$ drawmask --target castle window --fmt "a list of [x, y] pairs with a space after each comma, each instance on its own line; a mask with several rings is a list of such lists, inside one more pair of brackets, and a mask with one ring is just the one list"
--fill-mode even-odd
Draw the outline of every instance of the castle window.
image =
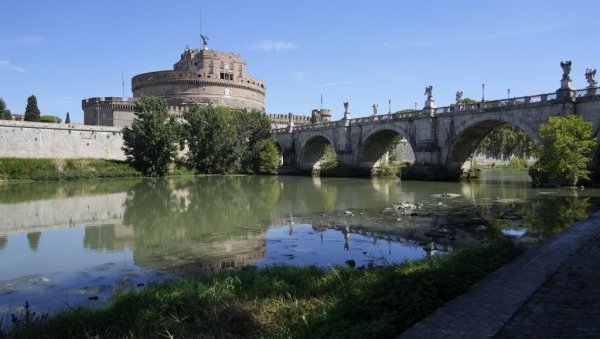
[[227, 73], [225, 73], [221, 72], [220, 75], [220, 79], [223, 80], [233, 80], [233, 74]]

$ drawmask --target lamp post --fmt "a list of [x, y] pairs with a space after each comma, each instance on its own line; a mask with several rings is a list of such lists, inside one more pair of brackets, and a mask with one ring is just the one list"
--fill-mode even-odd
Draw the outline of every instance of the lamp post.
[[511, 96], [510, 95], [510, 89], [507, 89], [508, 96], [509, 100]]
[[391, 99], [389, 99], [388, 102], [389, 106], [388, 113], [389, 116], [391, 113]]
[[482, 83], [482, 102], [484, 102], [485, 98], [484, 100], [485, 96], [485, 85], [486, 84]]

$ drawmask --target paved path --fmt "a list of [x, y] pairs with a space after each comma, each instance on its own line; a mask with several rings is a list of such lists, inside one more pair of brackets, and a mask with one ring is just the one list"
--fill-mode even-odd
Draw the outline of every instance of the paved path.
[[577, 223], [565, 231], [553, 237], [542, 244], [531, 249], [511, 263], [501, 268], [473, 286], [467, 293], [453, 300], [402, 334], [399, 338], [517, 338], [521, 337], [534, 338], [600, 338], [600, 212], [596, 212], [588, 219]]

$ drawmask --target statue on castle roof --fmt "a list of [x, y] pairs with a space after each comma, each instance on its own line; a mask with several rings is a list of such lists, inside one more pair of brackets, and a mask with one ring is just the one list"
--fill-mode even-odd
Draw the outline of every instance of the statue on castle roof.
[[203, 41], [203, 49], [208, 49], [208, 43], [209, 37], [206, 35], [202, 35], [201, 33], [201, 37]]
[[425, 88], [425, 93], [423, 94], [427, 95], [427, 100], [431, 100], [433, 95], [432, 92], [433, 88], [434, 87], [430, 85]]
[[596, 69], [592, 69], [588, 68], [585, 73], [586, 81], [587, 81], [589, 85], [588, 87], [595, 87], [597, 83], [597, 82], [594, 78], [596, 74]]
[[569, 79], [570, 72], [571, 70], [571, 66], [572, 62], [569, 60], [565, 61], [562, 61], [560, 64], [563, 71], [563, 79]]

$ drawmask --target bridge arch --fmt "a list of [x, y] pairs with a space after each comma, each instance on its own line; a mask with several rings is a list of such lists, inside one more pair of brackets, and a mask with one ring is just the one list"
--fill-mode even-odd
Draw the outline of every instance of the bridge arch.
[[335, 150], [335, 144], [329, 137], [320, 134], [316, 134], [307, 138], [301, 145], [297, 163], [298, 169], [303, 172], [309, 172], [320, 167], [321, 163], [326, 160], [326, 150], [329, 145]]
[[388, 154], [389, 150], [397, 156], [397, 161], [408, 162], [415, 162], [414, 143], [407, 132], [402, 129], [391, 126], [387, 126], [374, 129], [370, 131], [363, 136], [361, 145], [359, 145], [356, 161], [357, 166], [362, 170], [371, 170], [382, 165], [390, 160], [390, 155]]
[[497, 119], [485, 118], [475, 119], [466, 123], [455, 130], [455, 137], [446, 154], [446, 159], [445, 164], [450, 171], [460, 172], [467, 161], [473, 154], [483, 139], [493, 130], [500, 127], [511, 125], [521, 130], [528, 136], [530, 140], [536, 140], [540, 138], [537, 133], [537, 129], [529, 124], [521, 122], [516, 119], [509, 121]]

